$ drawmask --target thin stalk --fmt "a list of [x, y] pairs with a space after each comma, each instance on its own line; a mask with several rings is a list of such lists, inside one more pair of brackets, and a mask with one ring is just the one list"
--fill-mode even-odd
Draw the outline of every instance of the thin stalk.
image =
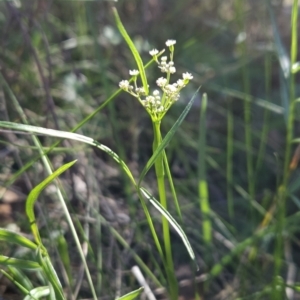
[[[256, 165], [256, 175], [258, 175], [258, 173], [262, 165], [262, 162], [264, 158], [267, 142], [267, 135], [269, 130], [269, 126], [270, 112], [267, 108], [264, 108], [263, 125], [261, 133], [259, 150]], [[271, 57], [271, 53], [267, 53], [264, 58], [265, 82], [265, 87], [266, 101], [270, 102], [271, 80], [272, 68]]]
[[[170, 285], [169, 290], [170, 296], [172, 300], [178, 300], [178, 287], [177, 282], [175, 276], [173, 260], [171, 245], [170, 233], [169, 224], [166, 218], [162, 216], [162, 224], [164, 245], [166, 264], [167, 264], [166, 269], [169, 285]], [[167, 203], [165, 185], [165, 179], [163, 159], [163, 154], [161, 153], [157, 158], [155, 165], [155, 169], [157, 181], [158, 189], [160, 203], [167, 211]], [[161, 134], [160, 128], [161, 122], [157, 121], [153, 123], [154, 135], [153, 150], [154, 153], [160, 144], [162, 139]]]
[[199, 133], [198, 158], [198, 188], [200, 207], [203, 217], [202, 229], [204, 242], [208, 245], [210, 245], [212, 240], [212, 227], [210, 217], [211, 212], [209, 200], [209, 194], [207, 182], [206, 177], [206, 129], [206, 117], [205, 119], [206, 114], [207, 104], [207, 95], [203, 94], [200, 114]]
[[[289, 166], [291, 158], [291, 152], [292, 142], [294, 134], [293, 135], [294, 128], [293, 130], [295, 115], [295, 110], [296, 106], [295, 97], [295, 74], [292, 72], [290, 72], [290, 103], [289, 108], [287, 128], [286, 145], [285, 158], [284, 163], [283, 186], [287, 188], [287, 185], [290, 173], [289, 170]], [[292, 13], [292, 30], [291, 53], [291, 67], [296, 63], [297, 55], [297, 30], [298, 8], [298, 0], [294, 0], [293, 8]]]
[[[244, 103], [244, 118], [245, 134], [246, 156], [247, 175], [248, 187], [248, 193], [253, 200], [255, 196], [255, 183], [253, 179], [254, 177], [253, 168], [252, 145], [251, 120], [251, 111], [250, 82], [248, 69], [246, 65], [248, 53], [247, 54], [247, 49], [245, 41], [240, 42], [240, 47], [242, 58], [243, 64], [241, 72], [242, 72], [243, 89], [244, 89], [246, 100]], [[241, 32], [244, 32], [245, 27], [243, 15], [242, 15], [244, 4], [244, 0], [236, 0], [235, 4], [236, 6], [238, 16], [237, 17], [239, 28]]]
[[[267, 141], [267, 136], [269, 129], [269, 124], [270, 112], [267, 108], [264, 111], [263, 121], [263, 125], [261, 134], [260, 143], [256, 165], [256, 173], [260, 170], [265, 153]], [[271, 69], [272, 65], [271, 64], [271, 60], [270, 55], [267, 55], [267, 57], [265, 60], [265, 75], [266, 81], [265, 85], [266, 95], [266, 99], [269, 99], [270, 95], [270, 87], [271, 79], [270, 81]]]
[[[274, 287], [275, 287], [277, 281], [277, 277], [280, 275], [282, 263], [283, 247], [283, 231], [286, 213], [286, 203], [288, 183], [290, 175], [290, 165], [292, 150], [292, 142], [294, 135], [294, 125], [296, 105], [295, 96], [295, 74], [290, 71], [290, 99], [288, 117], [287, 123], [286, 144], [284, 163], [284, 167], [283, 180], [278, 192], [278, 199], [277, 203], [278, 207], [278, 231], [276, 243], [275, 256], [275, 267], [273, 283]], [[297, 35], [298, 17], [298, 0], [294, 0], [292, 9], [291, 28], [291, 50], [290, 54], [291, 58], [290, 66], [291, 70], [297, 59], [297, 42], [298, 33]], [[274, 299], [279, 299], [274, 291]]]
[[168, 160], [165, 151], [163, 151], [164, 166], [165, 170], [169, 183], [171, 191], [176, 209], [176, 210], [181, 222], [182, 225], [183, 223], [182, 215], [181, 211], [175, 188], [171, 172], [169, 166]]
[[232, 108], [231, 99], [229, 99], [228, 107], [227, 112], [227, 165], [226, 170], [227, 192], [227, 197], [228, 213], [230, 218], [234, 218], [233, 194], [233, 160], [232, 162], [233, 156], [233, 135], [234, 119], [232, 111]]

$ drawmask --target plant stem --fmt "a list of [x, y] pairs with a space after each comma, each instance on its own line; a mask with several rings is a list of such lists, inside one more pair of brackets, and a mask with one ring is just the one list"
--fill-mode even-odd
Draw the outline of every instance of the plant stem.
[[[241, 58], [243, 65], [241, 71], [242, 80], [243, 88], [245, 93], [244, 112], [245, 139], [246, 151], [247, 181], [248, 179], [248, 192], [252, 200], [256, 199], [255, 198], [255, 186], [253, 168], [252, 145], [252, 139], [251, 116], [251, 105], [250, 86], [250, 82], [249, 73], [246, 65], [248, 56], [247, 49], [246, 41], [242, 41], [240, 44]], [[244, 0], [236, 0], [235, 4], [237, 12], [237, 20], [239, 28], [241, 32], [245, 33], [245, 16], [243, 10], [245, 6]], [[251, 207], [252, 217], [253, 215], [253, 207]]]
[[[283, 247], [284, 240], [283, 233], [286, 211], [286, 204], [288, 184], [290, 175], [290, 166], [292, 146], [292, 142], [294, 135], [294, 124], [296, 103], [295, 98], [295, 74], [290, 71], [290, 100], [289, 107], [287, 125], [286, 141], [286, 145], [284, 163], [284, 170], [282, 184], [279, 188], [278, 195], [277, 205], [278, 209], [278, 227], [275, 254], [275, 269], [273, 282], [274, 288], [277, 283], [277, 277], [280, 275], [282, 263]], [[298, 0], [294, 0], [293, 5], [292, 11], [291, 28], [291, 53], [290, 70], [291, 70], [297, 59], [297, 45], [298, 7]], [[279, 299], [277, 296], [273, 299]]]
[[[169, 284], [169, 295], [172, 300], [178, 300], [178, 287], [177, 282], [175, 276], [173, 260], [171, 245], [170, 235], [169, 224], [166, 218], [162, 215], [162, 224], [165, 255], [167, 265], [166, 267], [166, 271]], [[163, 159], [163, 152], [158, 157], [155, 163], [155, 169], [157, 181], [158, 189], [160, 203], [167, 211], [167, 203], [165, 187]], [[161, 134], [160, 128], [161, 122], [159, 121], [154, 121], [153, 124], [154, 133], [153, 152], [154, 152], [160, 144], [162, 139]]]

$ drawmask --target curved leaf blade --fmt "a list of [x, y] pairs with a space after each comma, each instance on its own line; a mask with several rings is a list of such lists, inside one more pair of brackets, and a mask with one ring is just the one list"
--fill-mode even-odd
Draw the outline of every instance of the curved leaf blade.
[[127, 32], [122, 23], [116, 8], [114, 7], [113, 6], [113, 11], [115, 19], [116, 24], [119, 30], [129, 47], [136, 62], [141, 78], [146, 95], [149, 93], [149, 90], [144, 66], [141, 58], [135, 46]]
[[181, 238], [192, 260], [195, 260], [195, 255], [190, 243], [185, 233], [178, 223], [177, 222], [172, 216], [155, 198], [144, 188], [140, 188], [143, 194], [156, 209], [166, 218], [173, 228], [174, 228]]
[[16, 130], [34, 133], [34, 134], [38, 134], [73, 140], [85, 143], [96, 147], [102, 151], [106, 152], [110, 156], [118, 163], [125, 172], [134, 185], [137, 186], [135, 180], [130, 170], [124, 161], [113, 151], [108, 147], [104, 145], [89, 137], [85, 136], [75, 133], [46, 128], [29, 125], [22, 124], [11, 122], [4, 121], [0, 121], [0, 127]]
[[29, 291], [30, 290], [34, 288], [32, 283], [31, 281], [25, 273], [20, 269], [16, 268], [12, 266], [8, 266], [9, 273], [11, 274], [13, 279], [17, 282], [24, 288]]
[[131, 300], [136, 298], [137, 297], [143, 292], [144, 288], [142, 287], [125, 295], [119, 298], [116, 299], [118, 300]]
[[8, 243], [14, 243], [27, 248], [34, 250], [36, 250], [38, 246], [30, 240], [18, 233], [2, 228], [0, 228], [0, 240], [4, 241]]
[[19, 259], [11, 257], [3, 256], [5, 255], [0, 255], [0, 265], [12, 266], [23, 269], [39, 269], [41, 268], [39, 264], [37, 262], [28, 260]]
[[62, 173], [71, 167], [76, 161], [76, 160], [62, 166], [50, 175], [43, 181], [34, 188], [32, 189], [27, 198], [26, 205], [26, 213], [30, 223], [31, 229], [35, 238], [36, 242], [40, 245], [42, 245], [41, 239], [39, 233], [38, 227], [37, 227], [35, 218], [34, 209], [34, 205], [37, 199], [40, 194], [45, 188], [51, 182]]

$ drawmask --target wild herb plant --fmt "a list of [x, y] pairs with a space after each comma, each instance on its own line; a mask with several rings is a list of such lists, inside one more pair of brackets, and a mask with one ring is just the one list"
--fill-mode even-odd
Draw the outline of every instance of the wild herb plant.
[[[161, 91], [154, 89], [152, 95], [148, 95], [145, 88], [138, 86], [138, 80], [139, 70], [133, 70], [128, 72], [133, 78], [133, 85], [127, 80], [122, 80], [119, 85], [121, 89], [130, 94], [138, 100], [146, 110], [151, 118], [153, 129], [154, 138], [153, 145], [153, 153], [157, 152], [162, 143], [161, 124], [163, 118], [172, 105], [180, 98], [180, 92], [189, 82], [193, 78], [191, 74], [187, 73], [182, 73], [182, 79], [178, 79], [174, 84], [170, 82], [171, 77], [176, 71], [174, 62], [175, 40], [169, 40], [165, 42], [170, 52], [169, 58], [166, 56], [159, 57], [164, 51], [160, 52], [156, 49], [151, 50], [150, 53], [161, 71], [167, 77], [161, 77], [156, 80], [156, 84]], [[162, 222], [164, 249], [164, 252], [157, 241], [157, 247], [163, 262], [168, 279], [170, 299], [178, 299], [178, 290], [174, 267], [169, 225], [168, 220], [162, 215]], [[166, 210], [168, 209], [165, 182], [166, 176], [169, 181], [172, 192], [179, 217], [181, 217], [180, 205], [179, 205], [168, 162], [168, 158], [164, 149], [157, 156], [155, 162], [155, 168], [159, 198], [161, 206]], [[146, 173], [144, 172], [139, 180], [141, 182]]]

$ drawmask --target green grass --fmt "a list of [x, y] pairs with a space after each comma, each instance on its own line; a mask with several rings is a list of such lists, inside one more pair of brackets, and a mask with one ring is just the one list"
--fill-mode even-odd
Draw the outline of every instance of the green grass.
[[[0, 31], [3, 50], [0, 54], [0, 205], [7, 202], [14, 213], [9, 217], [0, 214], [0, 273], [9, 279], [24, 299], [135, 299], [148, 288], [141, 289], [141, 280], [131, 270], [135, 265], [140, 269], [151, 291], [157, 297], [161, 288], [165, 299], [177, 299], [188, 294], [179, 280], [186, 279], [195, 281], [196, 289], [188, 288], [195, 299], [296, 299], [300, 284], [298, 280], [299, 224], [299, 137], [297, 131], [299, 119], [299, 69], [297, 41], [298, 1], [294, 0], [291, 7], [281, 7], [268, 1], [182, 1], [105, 1], [56, 1], [49, 5], [36, 0], [30, 5], [17, 6], [10, 1], [0, 2]], [[158, 77], [163, 77], [172, 84], [186, 71], [194, 76], [180, 92], [180, 99], [173, 104], [167, 90], [161, 89], [161, 103], [167, 109], [162, 112], [144, 104], [144, 98], [152, 94]], [[176, 73], [161, 73], [157, 66], [163, 56], [174, 62]], [[119, 81], [127, 79], [129, 85], [142, 85], [146, 95], [118, 88]], [[20, 197], [16, 204], [10, 204], [7, 189]], [[148, 51], [156, 48], [162, 50], [151, 58]], [[176, 40], [176, 45], [165, 46], [165, 40]], [[140, 71], [129, 76], [128, 72], [135, 69]], [[20, 232], [9, 230], [13, 226], [19, 228]]]

